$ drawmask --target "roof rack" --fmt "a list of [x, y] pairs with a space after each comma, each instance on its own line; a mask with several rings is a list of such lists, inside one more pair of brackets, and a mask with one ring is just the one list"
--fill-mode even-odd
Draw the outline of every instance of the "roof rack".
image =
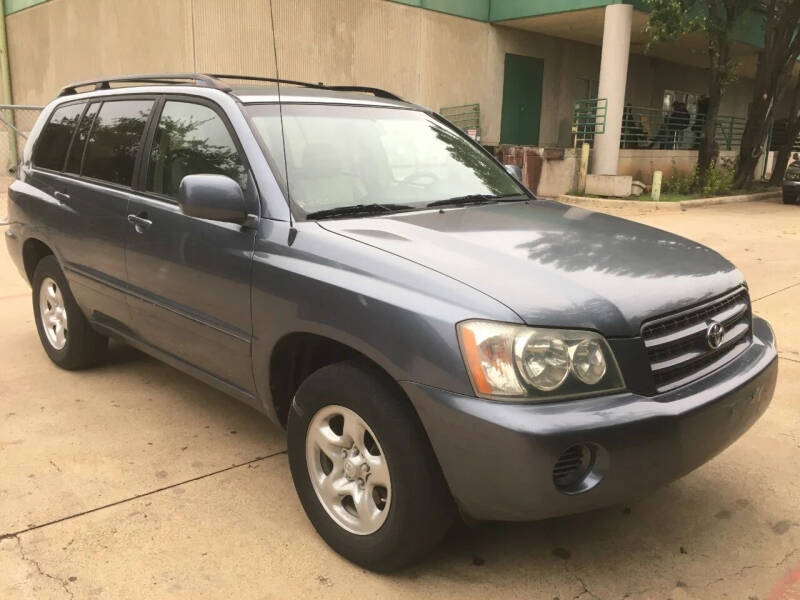
[[142, 83], [166, 85], [172, 85], [185, 83], [189, 81], [197, 85], [218, 89], [229, 92], [230, 88], [213, 77], [204, 74], [190, 73], [166, 73], [162, 74], [141, 74], [106, 78], [84, 81], [70, 84], [62, 88], [59, 93], [59, 97], [77, 94], [79, 88], [90, 86], [95, 90], [111, 89], [111, 83]]
[[248, 76], [229, 74], [207, 74], [207, 76], [216, 79], [236, 79], [244, 81], [254, 81], [294, 85], [308, 88], [326, 90], [348, 92], [357, 92], [370, 93], [377, 97], [387, 99], [401, 101], [405, 101], [404, 99], [388, 91], [379, 88], [360, 86], [338, 85], [326, 85], [322, 82], [316, 83], [306, 82], [295, 80], [255, 76]]
[[60, 97], [77, 94], [79, 88], [93, 86], [93, 90], [104, 90], [111, 89], [111, 83], [141, 83], [163, 85], [177, 85], [191, 82], [199, 86], [209, 87], [230, 93], [231, 88], [220, 80], [229, 79], [264, 82], [292, 85], [316, 89], [347, 92], [360, 92], [372, 94], [377, 97], [391, 100], [404, 101], [401, 97], [382, 89], [372, 87], [341, 85], [326, 85], [322, 83], [313, 83], [287, 79], [243, 75], [225, 74], [163, 73], [161, 74], [143, 74], [105, 78], [85, 81], [70, 84], [62, 88], [58, 95]]

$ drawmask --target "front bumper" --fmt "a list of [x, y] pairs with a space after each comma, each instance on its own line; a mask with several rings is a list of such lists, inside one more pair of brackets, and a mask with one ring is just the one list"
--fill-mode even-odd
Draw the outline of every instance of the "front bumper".
[[796, 194], [800, 193], [800, 180], [784, 180], [782, 183], [782, 189], [784, 193]]
[[[745, 352], [717, 371], [676, 390], [653, 397], [627, 393], [604, 397], [545, 404], [508, 404], [464, 396], [410, 382], [402, 383], [425, 427], [453, 495], [466, 514], [481, 520], [531, 520], [585, 511], [620, 502], [663, 485], [695, 469], [729, 446], [764, 413], [773, 395], [778, 369], [774, 335], [767, 321], [756, 317], [753, 321], [753, 343]], [[580, 493], [565, 493], [557, 488], [553, 479], [553, 467], [566, 448], [583, 443], [600, 449], [597, 471], [591, 475], [600, 478], [594, 487]]]

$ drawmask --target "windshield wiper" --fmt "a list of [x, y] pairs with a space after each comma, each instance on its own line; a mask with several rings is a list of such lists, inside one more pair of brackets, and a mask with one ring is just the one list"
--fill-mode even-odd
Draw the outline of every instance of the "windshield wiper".
[[412, 210], [414, 207], [408, 205], [394, 204], [381, 204], [373, 203], [371, 204], [361, 204], [339, 207], [311, 212], [306, 215], [306, 219], [322, 219], [343, 216], [350, 216], [364, 214], [376, 214], [405, 210]]
[[506, 194], [502, 195], [480, 194], [471, 194], [435, 201], [427, 204], [427, 207], [446, 206], [455, 206], [472, 205], [492, 203], [500, 201], [524, 200], [529, 198], [522, 194]]

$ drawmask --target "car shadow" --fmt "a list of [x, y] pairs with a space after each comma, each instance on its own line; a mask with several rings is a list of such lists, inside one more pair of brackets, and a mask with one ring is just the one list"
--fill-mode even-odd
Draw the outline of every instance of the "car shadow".
[[[565, 573], [583, 585], [582, 577], [605, 590], [599, 597], [619, 597], [644, 587], [640, 584], [660, 580], [666, 593], [685, 579], [693, 581], [706, 576], [711, 582], [719, 573], [703, 573], [697, 559], [712, 556], [723, 573], [737, 571], [742, 551], [755, 544], [753, 528], [758, 525], [754, 509], [759, 499], [741, 498], [741, 490], [712, 467], [705, 467], [645, 497], [632, 500], [628, 503], [579, 514], [526, 523], [487, 522], [467, 524], [459, 520], [441, 545], [428, 559], [392, 577], [403, 580], [433, 577], [479, 583], [518, 581], [523, 578], [564, 581]], [[719, 543], [724, 532], [725, 545]]]

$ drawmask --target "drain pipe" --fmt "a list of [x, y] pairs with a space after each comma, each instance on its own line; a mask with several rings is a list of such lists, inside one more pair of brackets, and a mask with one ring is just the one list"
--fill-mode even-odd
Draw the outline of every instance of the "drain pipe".
[[[10, 70], [10, 64], [8, 58], [8, 50], [6, 30], [6, 18], [4, 2], [0, 2], [0, 9], [2, 9], [2, 14], [0, 20], [0, 99], [3, 104], [12, 104], [12, 96]], [[7, 110], [5, 121], [11, 126], [8, 130], [8, 144], [9, 158], [7, 167], [12, 167], [16, 169], [18, 162], [18, 154], [16, 134], [16, 130], [14, 126], [14, 114], [13, 110]]]

